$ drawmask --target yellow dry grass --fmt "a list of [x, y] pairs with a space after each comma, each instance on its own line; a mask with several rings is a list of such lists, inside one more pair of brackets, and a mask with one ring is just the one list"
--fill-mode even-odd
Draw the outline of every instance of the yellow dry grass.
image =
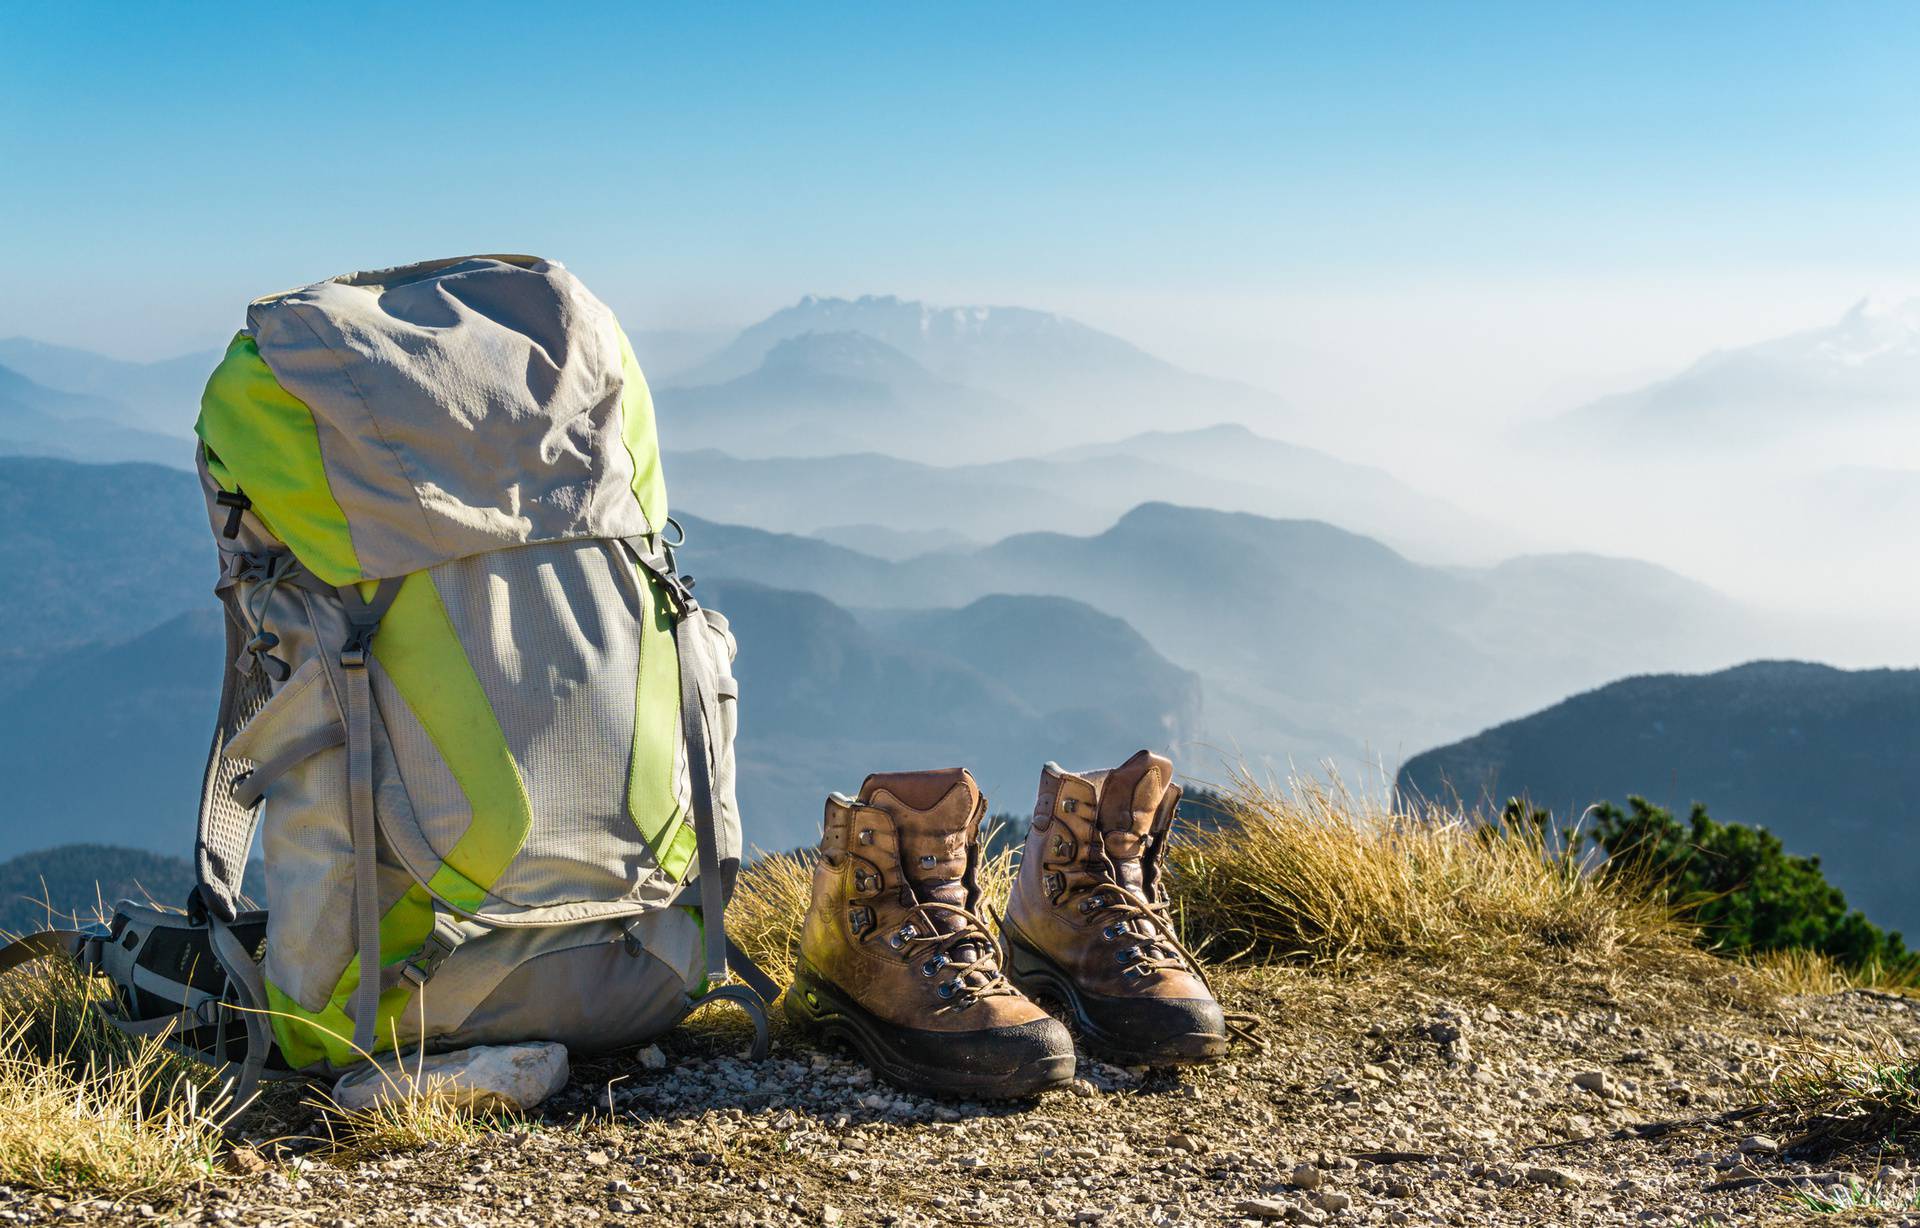
[[1776, 992], [1787, 995], [1825, 995], [1860, 989], [1920, 997], [1920, 969], [1910, 965], [1891, 969], [1876, 963], [1864, 968], [1852, 968], [1823, 953], [1799, 948], [1759, 953], [1743, 957], [1740, 961], [1757, 971]]
[[156, 1041], [131, 1038], [110, 1027], [93, 1008], [98, 990], [69, 965], [51, 961], [12, 973], [0, 985], [0, 1183], [78, 1196], [126, 1200], [157, 1197], [208, 1175], [222, 1151], [221, 1104], [216, 1102], [209, 1070], [172, 1053]]
[[443, 1095], [440, 1081], [413, 1071], [387, 1075], [388, 1092], [364, 1108], [345, 1109], [327, 1095], [317, 1096], [312, 1102], [322, 1110], [320, 1125], [328, 1134], [328, 1158], [341, 1163], [356, 1163], [363, 1160], [466, 1141], [491, 1131], [515, 1128], [525, 1123], [519, 1113], [473, 1107]]
[[1478, 824], [1463, 815], [1439, 812], [1419, 815], [1392, 812], [1335, 790], [1300, 783], [1287, 795], [1241, 775], [1223, 799], [1230, 821], [1212, 830], [1187, 832], [1169, 847], [1170, 891], [1187, 940], [1214, 958], [1282, 959], [1336, 968], [1362, 956], [1451, 961], [1545, 949], [1604, 957], [1625, 948], [1683, 949], [1692, 934], [1655, 893], [1617, 875], [1596, 875], [1579, 859], [1550, 848], [1536, 831]]

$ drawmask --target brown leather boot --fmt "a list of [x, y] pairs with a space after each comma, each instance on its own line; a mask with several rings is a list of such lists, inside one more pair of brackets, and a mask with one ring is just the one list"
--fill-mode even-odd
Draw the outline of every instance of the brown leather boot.
[[1072, 1010], [1087, 1046], [1125, 1065], [1187, 1064], [1216, 1060], [1225, 1054], [1230, 1038], [1226, 1019], [1197, 965], [1175, 938], [1166, 914], [1160, 860], [1181, 794], [1168, 759], [1144, 750], [1113, 770], [1075, 775], [1050, 762], [1043, 770], [1038, 799], [1003, 927], [1009, 977], [1029, 994], [1054, 998]]
[[834, 794], [828, 799], [822, 840], [794, 983], [784, 998], [790, 1021], [817, 1041], [847, 1041], [888, 1082], [911, 1091], [976, 1098], [1017, 1098], [1068, 1084], [1074, 1075], [1075, 1055], [1069, 1031], [1010, 984], [998, 966], [994, 941], [979, 917], [980, 826], [986, 801], [964, 768], [868, 776], [857, 800]]

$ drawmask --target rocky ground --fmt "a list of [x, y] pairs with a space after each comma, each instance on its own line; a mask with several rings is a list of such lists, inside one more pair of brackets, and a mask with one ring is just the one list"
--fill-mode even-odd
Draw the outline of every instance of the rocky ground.
[[1544, 966], [1518, 979], [1503, 970], [1445, 972], [1394, 965], [1338, 976], [1265, 968], [1221, 977], [1231, 1005], [1264, 1015], [1269, 1049], [1184, 1075], [1123, 1070], [1085, 1059], [1075, 1088], [1016, 1106], [931, 1102], [878, 1087], [862, 1066], [783, 1041], [764, 1065], [739, 1058], [745, 1034], [716, 1024], [671, 1036], [661, 1052], [576, 1062], [574, 1083], [530, 1121], [471, 1140], [345, 1165], [302, 1137], [316, 1131], [315, 1112], [284, 1092], [250, 1122], [259, 1149], [187, 1196], [150, 1206], [76, 1203], [0, 1188], [0, 1221], [358, 1225], [729, 1224], [1136, 1224], [1737, 1225], [1799, 1222], [1920, 1224], [1920, 1177], [1891, 1152], [1870, 1148], [1814, 1160], [1783, 1153], [1796, 1124], [1765, 1104], [1779, 1072], [1826, 1056], [1920, 1052], [1920, 1002], [1863, 993], [1780, 1001], [1728, 971], [1715, 978]]

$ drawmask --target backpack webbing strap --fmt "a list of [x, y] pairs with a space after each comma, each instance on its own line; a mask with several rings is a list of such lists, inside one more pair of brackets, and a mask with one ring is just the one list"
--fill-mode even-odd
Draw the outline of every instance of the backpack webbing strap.
[[80, 960], [90, 939], [98, 939], [100, 934], [77, 930], [46, 930], [22, 937], [0, 948], [0, 973], [37, 960], [64, 955]]
[[376, 831], [377, 827], [373, 793], [372, 696], [368, 665], [373, 637], [400, 589], [401, 578], [381, 579], [372, 598], [363, 601], [356, 586], [346, 585], [337, 590], [350, 632], [338, 656], [345, 687], [349, 817], [354, 856], [354, 926], [359, 956], [359, 974], [353, 998], [354, 1047], [365, 1055], [373, 1052], [381, 987], [381, 974]]
[[698, 616], [698, 607], [690, 604], [690, 598], [673, 630], [679, 665], [682, 723], [688, 764], [692, 814], [696, 828], [700, 891], [707, 971], [716, 983], [727, 979], [727, 947], [722, 924], [725, 898], [716, 828], [717, 808], [714, 797], [708, 731], [708, 697], [714, 694], [710, 664], [705, 648], [697, 643], [698, 631], [690, 625]]
[[229, 1065], [234, 1077], [231, 1114], [235, 1114], [252, 1102], [273, 1044], [269, 1019], [269, 1007], [263, 972], [244, 943], [236, 936], [226, 921], [216, 916], [208, 916], [212, 952], [228, 977], [242, 1014], [247, 1033], [247, 1052], [243, 1061]]
[[[699, 625], [704, 617], [688, 583], [679, 576], [671, 560], [656, 552], [647, 537], [623, 539], [640, 565], [655, 577], [674, 599], [674, 635], [680, 678], [681, 712], [697, 850], [699, 895], [709, 993], [699, 1001], [720, 1000], [737, 1002], [752, 1016], [756, 1037], [751, 1056], [758, 1060], [768, 1052], [766, 1008], [777, 995], [770, 980], [727, 937], [724, 923], [725, 905], [737, 863], [723, 864], [719, 849], [718, 815], [708, 730], [718, 727], [719, 688]], [[747, 987], [729, 986], [730, 955]]]
[[336, 722], [308, 732], [293, 740], [271, 758], [236, 777], [231, 786], [232, 796], [239, 805], [251, 809], [259, 805], [271, 785], [289, 770], [320, 752], [346, 743], [345, 726]]
[[[750, 1058], [763, 1060], [769, 1052], [770, 1034], [766, 1008], [771, 999], [763, 997], [756, 987], [729, 984], [729, 953], [739, 957], [743, 981], [751, 964], [725, 934], [724, 915], [731, 875], [724, 873], [718, 846], [718, 816], [707, 735], [710, 715], [717, 728], [717, 695], [707, 647], [697, 642], [701, 632], [692, 624], [703, 615], [687, 593], [674, 632], [681, 679], [681, 706], [698, 855], [702, 929], [705, 943], [708, 991], [694, 1006], [713, 1001], [731, 1001], [741, 1006], [749, 1015], [756, 1033]], [[765, 975], [754, 969], [752, 977], [765, 984]]]
[[770, 1005], [777, 1000], [782, 992], [780, 986], [751, 960], [732, 938], [728, 937], [725, 942], [730, 967], [761, 999], [763, 1003]]

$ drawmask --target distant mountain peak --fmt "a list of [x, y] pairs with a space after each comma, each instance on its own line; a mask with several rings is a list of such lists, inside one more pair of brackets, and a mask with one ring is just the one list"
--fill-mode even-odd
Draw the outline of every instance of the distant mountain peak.
[[940, 337], [955, 339], [991, 332], [1058, 331], [1098, 335], [1093, 329], [1055, 313], [1028, 308], [979, 305], [942, 306], [892, 295], [862, 295], [854, 299], [806, 294], [792, 306], [775, 313], [769, 321], [803, 316], [831, 322], [831, 329], [818, 331], [839, 331], [846, 326], [885, 337], [890, 330], [903, 328], [929, 339]]
[[1790, 440], [1798, 433], [1845, 418], [1864, 423], [1888, 411], [1905, 412], [1920, 403], [1920, 299], [1868, 296], [1858, 300], [1833, 322], [1744, 345], [1710, 351], [1676, 374], [1634, 390], [1604, 397], [1567, 413], [1536, 437], [1544, 441], [1608, 442], [1643, 449], [1649, 440], [1678, 435], [1722, 447], [1751, 447]]
[[862, 332], [843, 330], [827, 332], [809, 332], [783, 339], [773, 346], [762, 361], [761, 368], [767, 372], [787, 374], [804, 372], [873, 380], [930, 379], [931, 375], [911, 357], [897, 348]]
[[1849, 321], [1893, 317], [1900, 318], [1912, 324], [1920, 325], [1920, 297], [1904, 297], [1882, 292], [1876, 292], [1865, 295], [1853, 304], [1843, 317], [1843, 321]]

